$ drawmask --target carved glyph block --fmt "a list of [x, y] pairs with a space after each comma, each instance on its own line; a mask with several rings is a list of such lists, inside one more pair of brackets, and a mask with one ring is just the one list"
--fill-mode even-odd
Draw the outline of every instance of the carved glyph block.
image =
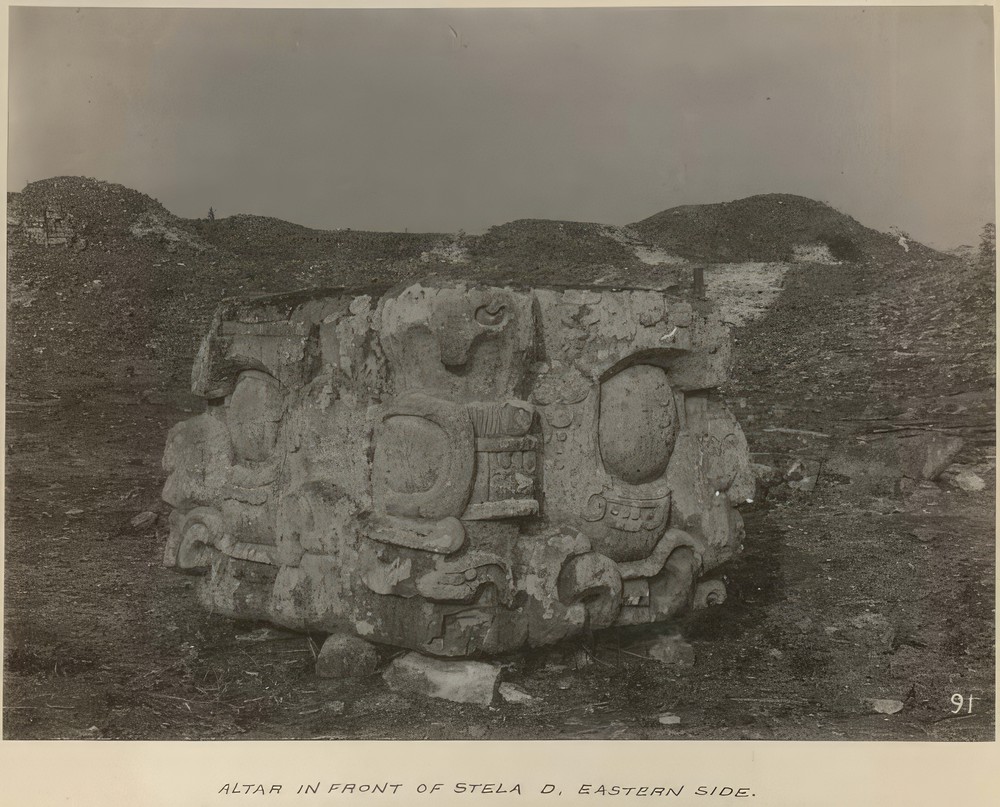
[[726, 378], [730, 353], [728, 333], [710, 304], [673, 298], [659, 290], [495, 287], [437, 279], [375, 294], [336, 290], [275, 296], [222, 305], [194, 363], [193, 389], [208, 401], [205, 413], [175, 426], [167, 439], [164, 498], [173, 508], [164, 563], [200, 576], [200, 599], [217, 612], [315, 631], [343, 632], [444, 657], [473, 656], [554, 642], [585, 630], [663, 620], [694, 604], [707, 576], [739, 550], [744, 531], [736, 506], [753, 493], [753, 478], [744, 434], [713, 390]]

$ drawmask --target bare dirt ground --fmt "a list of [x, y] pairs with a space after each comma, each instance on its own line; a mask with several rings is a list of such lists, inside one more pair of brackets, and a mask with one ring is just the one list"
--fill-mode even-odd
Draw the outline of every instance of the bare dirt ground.
[[[777, 469], [766, 495], [746, 511], [746, 551], [727, 571], [730, 595], [724, 604], [654, 630], [609, 631], [538, 652], [501, 659], [505, 678], [533, 696], [527, 703], [479, 707], [403, 697], [389, 690], [379, 676], [355, 682], [318, 679], [313, 673], [314, 651], [322, 638], [270, 631], [204, 613], [194, 602], [189, 579], [161, 569], [160, 457], [167, 430], [197, 406], [171, 364], [153, 385], [142, 363], [117, 360], [109, 379], [75, 372], [31, 374], [23, 357], [7, 393], [7, 427], [4, 732], [6, 738], [182, 739], [377, 738], [525, 739], [536, 738], [988, 740], [994, 738], [994, 561], [995, 463], [992, 283], [956, 260], [930, 252], [835, 265], [797, 264], [776, 280], [782, 293], [735, 330], [737, 370], [725, 393], [747, 432], [756, 462]], [[962, 435], [966, 443], [954, 463], [937, 482], [910, 482], [879, 475], [879, 449], [892, 436], [925, 433]], [[678, 630], [696, 648], [694, 666], [673, 668], [642, 656], [643, 643], [655, 634]], [[813, 491], [793, 490], [781, 477], [797, 460], [820, 469]], [[843, 452], [860, 452], [865, 473], [853, 476], [832, 471]], [[899, 700], [903, 710], [886, 716], [873, 709], [872, 699]], [[146, 509], [160, 514], [156, 523], [136, 529], [129, 520]], [[964, 490], [960, 472], [973, 472], [985, 482], [984, 490]], [[59, 343], [71, 368], [74, 333]], [[670, 712], [681, 722], [662, 725], [658, 716]], [[20, 289], [42, 301], [44, 289]], [[956, 714], [953, 694], [964, 699]]]

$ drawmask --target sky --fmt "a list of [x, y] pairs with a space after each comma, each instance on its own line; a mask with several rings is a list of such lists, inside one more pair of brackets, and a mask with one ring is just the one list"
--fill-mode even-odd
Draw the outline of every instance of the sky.
[[939, 249], [975, 243], [985, 222], [994, 220], [993, 27], [990, 7], [577, 9], [273, 10], [14, 8], [10, 9], [8, 191], [51, 176], [78, 175], [116, 182], [150, 194], [181, 217], [246, 213], [274, 216], [311, 227], [473, 233], [521, 217], [627, 224], [675, 205], [722, 202], [760, 193], [795, 193], [825, 202], [877, 229], [899, 228]]

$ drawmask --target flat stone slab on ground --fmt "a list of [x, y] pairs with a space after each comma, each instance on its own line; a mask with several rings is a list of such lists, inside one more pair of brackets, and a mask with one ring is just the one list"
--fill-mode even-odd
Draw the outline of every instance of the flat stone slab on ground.
[[417, 653], [409, 653], [394, 660], [384, 672], [383, 678], [391, 689], [401, 692], [417, 694], [462, 703], [470, 703], [488, 706], [494, 701], [498, 686], [500, 668], [484, 662], [434, 659]]

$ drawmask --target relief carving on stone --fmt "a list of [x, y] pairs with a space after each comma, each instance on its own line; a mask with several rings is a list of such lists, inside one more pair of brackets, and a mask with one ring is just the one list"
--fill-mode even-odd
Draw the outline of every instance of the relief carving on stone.
[[711, 572], [738, 552], [744, 536], [736, 506], [753, 493], [747, 445], [734, 418], [711, 392], [727, 374], [728, 334], [712, 307], [644, 289], [494, 287], [436, 279], [376, 294], [339, 290], [236, 301], [223, 305], [196, 359], [192, 387], [207, 400], [207, 412], [177, 425], [167, 439], [165, 500], [173, 507], [165, 564], [199, 576], [199, 597], [216, 612], [307, 630], [346, 633], [443, 657], [479, 656], [554, 642], [586, 630], [664, 620], [689, 607], [719, 602], [726, 592]]

